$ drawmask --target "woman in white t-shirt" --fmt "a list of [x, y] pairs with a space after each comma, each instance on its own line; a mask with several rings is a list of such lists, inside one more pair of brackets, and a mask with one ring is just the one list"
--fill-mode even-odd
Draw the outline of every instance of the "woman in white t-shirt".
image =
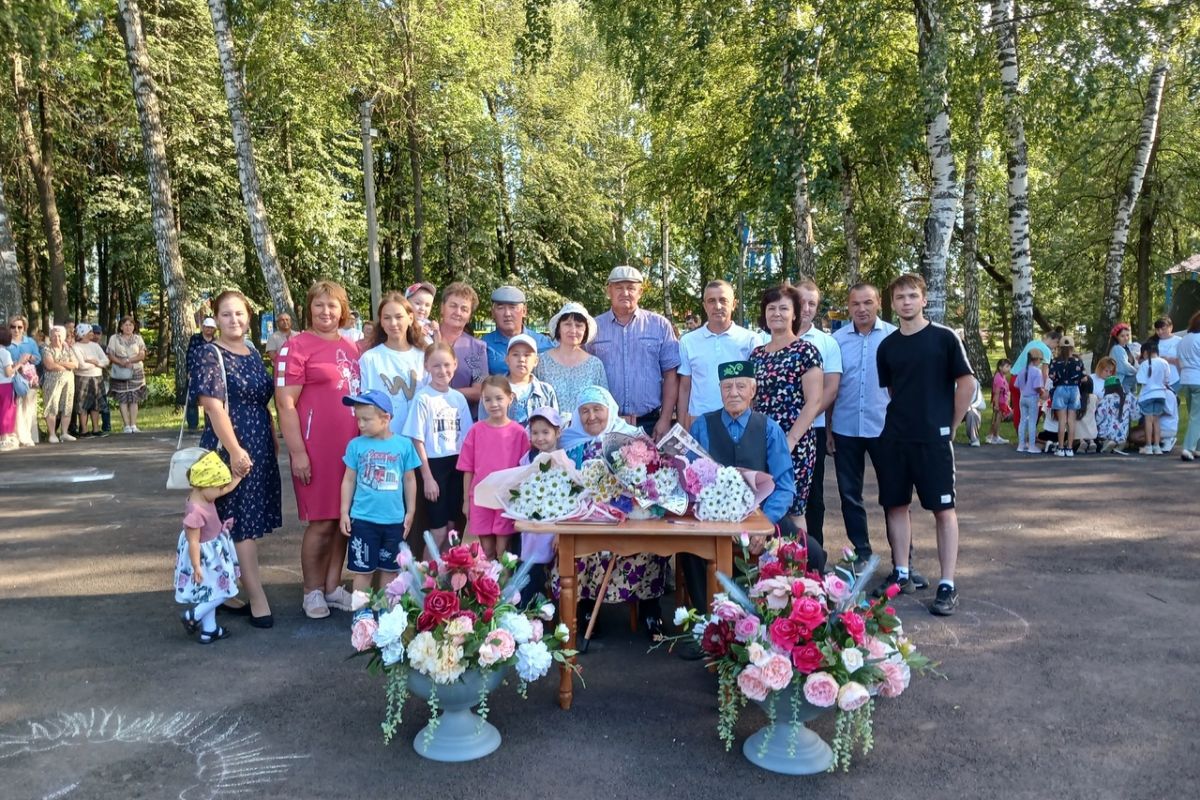
[[413, 398], [418, 388], [425, 382], [424, 351], [426, 343], [423, 331], [414, 323], [415, 317], [411, 304], [399, 292], [389, 292], [384, 296], [379, 305], [372, 347], [362, 354], [359, 363], [363, 391], [381, 390], [392, 399], [391, 429], [394, 433], [402, 434]]

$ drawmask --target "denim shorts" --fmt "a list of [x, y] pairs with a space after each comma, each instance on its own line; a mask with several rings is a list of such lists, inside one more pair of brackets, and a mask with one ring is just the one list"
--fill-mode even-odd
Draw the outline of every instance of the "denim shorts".
[[1080, 391], [1078, 386], [1074, 385], [1056, 387], [1053, 392], [1052, 399], [1052, 410], [1077, 410], [1081, 409]]
[[1139, 408], [1143, 415], [1161, 416], [1166, 411], [1166, 399], [1158, 398], [1144, 400], [1139, 401]]
[[363, 574], [369, 574], [379, 570], [389, 572], [399, 572], [397, 558], [400, 546], [404, 536], [404, 524], [383, 524], [355, 519], [351, 519], [351, 534], [347, 548], [346, 565], [348, 571]]

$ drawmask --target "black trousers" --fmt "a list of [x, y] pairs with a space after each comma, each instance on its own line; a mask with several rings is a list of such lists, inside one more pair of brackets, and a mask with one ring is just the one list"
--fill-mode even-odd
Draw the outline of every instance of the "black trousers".
[[827, 453], [826, 428], [822, 427], [816, 429], [816, 457], [805, 514], [805, 521], [807, 536], [824, 546], [823, 526], [825, 511], [823, 488], [825, 475], [825, 462]]
[[857, 437], [835, 434], [835, 472], [839, 493], [843, 520], [848, 537], [860, 560], [866, 560], [873, 552], [869, 537], [867, 515], [863, 495], [866, 455], [870, 455], [878, 479], [878, 465], [881, 459], [882, 441], [877, 437]]

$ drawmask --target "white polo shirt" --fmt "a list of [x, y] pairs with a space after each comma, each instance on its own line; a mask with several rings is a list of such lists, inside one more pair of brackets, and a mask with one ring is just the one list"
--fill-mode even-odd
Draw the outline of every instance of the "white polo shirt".
[[[817, 348], [821, 355], [823, 375], [843, 373], [841, 348], [837, 341], [830, 335], [819, 329], [815, 325], [811, 325], [807, 331], [800, 335], [800, 339], [810, 342]], [[813, 428], [825, 428], [828, 412], [824, 411], [814, 420]]]
[[691, 380], [688, 415], [696, 417], [722, 408], [718, 374], [718, 368], [721, 363], [748, 359], [751, 351], [763, 342], [762, 335], [733, 323], [725, 332], [715, 333], [706, 325], [687, 333], [679, 341], [680, 364], [677, 372], [682, 376], [690, 376]]

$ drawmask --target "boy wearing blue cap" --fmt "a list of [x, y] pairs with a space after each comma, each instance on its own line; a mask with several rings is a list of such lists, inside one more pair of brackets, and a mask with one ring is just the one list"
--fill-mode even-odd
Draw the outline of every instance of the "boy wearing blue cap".
[[[370, 588], [375, 571], [394, 573], [399, 571], [397, 556], [405, 534], [412, 525], [416, 500], [416, 470], [421, 464], [411, 441], [407, 437], [394, 435], [390, 427], [392, 403], [389, 396], [378, 389], [361, 395], [343, 397], [343, 404], [353, 407], [360, 435], [350, 441], [343, 459], [346, 469], [341, 486], [340, 531], [350, 539], [347, 549], [347, 568], [353, 575], [353, 590], [362, 591]], [[371, 615], [370, 609], [359, 609], [354, 618]]]

